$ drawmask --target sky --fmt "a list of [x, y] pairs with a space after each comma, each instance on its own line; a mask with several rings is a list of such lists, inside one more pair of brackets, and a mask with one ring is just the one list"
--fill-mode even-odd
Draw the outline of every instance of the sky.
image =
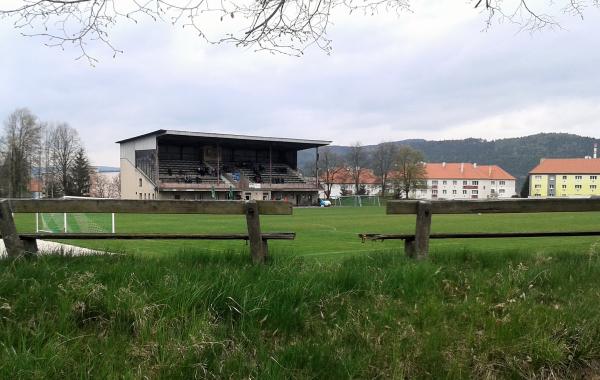
[[115, 57], [99, 45], [90, 51], [100, 61], [94, 66], [78, 58], [78, 50], [45, 47], [42, 39], [21, 37], [5, 20], [0, 20], [0, 118], [4, 120], [16, 108], [27, 107], [43, 121], [68, 123], [79, 131], [93, 164], [118, 166], [119, 154], [115, 141], [158, 129], [170, 129], [330, 140], [339, 145], [419, 138], [436, 140], [472, 137], [490, 139], [522, 136], [542, 132], [565, 132], [600, 138], [600, 38], [600, 10], [589, 9], [584, 18], [561, 17], [561, 27], [536, 33], [520, 32], [516, 26], [508, 23], [496, 23], [486, 31], [484, 19], [470, 4], [447, 0], [433, 0], [426, 3], [414, 3], [412, 12], [399, 15], [383, 14], [372, 16], [337, 14], [329, 30], [334, 50], [328, 55], [315, 48], [308, 49], [302, 57], [276, 55], [228, 45], [210, 46], [190, 31], [159, 22], [123, 23], [112, 30], [112, 43], [125, 52]]

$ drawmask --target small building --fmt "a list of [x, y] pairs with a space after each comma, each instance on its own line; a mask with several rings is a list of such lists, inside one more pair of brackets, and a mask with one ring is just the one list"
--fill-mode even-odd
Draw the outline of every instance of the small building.
[[[335, 199], [341, 196], [356, 195], [356, 188], [351, 169], [349, 168], [343, 168], [335, 172], [330, 181], [331, 185], [331, 191], [330, 198]], [[375, 175], [371, 169], [362, 169], [359, 178], [359, 195], [379, 195], [381, 188], [381, 180]], [[321, 181], [322, 187], [327, 186], [325, 176], [321, 175]], [[325, 192], [321, 191], [321, 197], [325, 199]]]
[[251, 136], [185, 131], [160, 130], [119, 141], [120, 149], [121, 198], [126, 199], [176, 199], [199, 200], [207, 199], [286, 200], [295, 205], [316, 205], [318, 194], [318, 183], [306, 180], [297, 170], [297, 155], [300, 150], [317, 148], [328, 145], [331, 141], [325, 141], [285, 138]]
[[516, 196], [516, 178], [497, 165], [479, 165], [475, 163], [425, 163], [426, 173], [426, 187], [416, 190], [412, 197], [422, 199], [442, 199], [446, 200], [461, 199], [485, 199], [508, 198]]
[[587, 158], [566, 158], [560, 159], [552, 158], [542, 159], [538, 165], [529, 172], [529, 196], [538, 198], [541, 197], [583, 197], [600, 196], [600, 183], [598, 179], [600, 176], [600, 158], [585, 157]]

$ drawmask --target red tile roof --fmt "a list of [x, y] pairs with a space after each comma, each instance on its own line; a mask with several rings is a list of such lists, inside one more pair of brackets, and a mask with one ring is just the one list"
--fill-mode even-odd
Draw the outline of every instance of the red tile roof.
[[28, 187], [29, 192], [42, 192], [43, 186], [42, 182], [38, 179], [31, 179]]
[[[342, 169], [335, 174], [332, 183], [339, 184], [354, 184], [351, 171], [350, 169]], [[369, 169], [362, 169], [360, 176], [360, 184], [366, 184], [373, 185], [380, 184], [380, 179], [374, 175], [373, 171]], [[325, 176], [321, 174], [321, 181], [325, 181]]]
[[479, 165], [471, 163], [426, 163], [425, 167], [426, 169], [428, 179], [475, 179], [506, 180], [515, 180], [515, 177], [514, 177], [497, 165]]
[[579, 158], [569, 158], [563, 159], [550, 158], [546, 159], [542, 159], [539, 165], [530, 171], [530, 174], [600, 174], [600, 159], [598, 158], [593, 159]]

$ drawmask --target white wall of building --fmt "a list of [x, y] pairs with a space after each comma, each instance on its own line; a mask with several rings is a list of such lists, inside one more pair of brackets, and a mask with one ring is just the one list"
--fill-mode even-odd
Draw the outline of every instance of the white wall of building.
[[[337, 198], [342, 196], [342, 190], [345, 189], [350, 191], [353, 193], [355, 192], [355, 188], [354, 184], [333, 184], [331, 189], [331, 193], [330, 198]], [[370, 184], [365, 184], [364, 186], [366, 191], [366, 195], [378, 195], [381, 189], [380, 185]], [[321, 183], [323, 187], [327, 186], [323, 183]], [[324, 191], [323, 196], [324, 198]]]
[[140, 171], [135, 166], [135, 150], [141, 150], [156, 149], [156, 136], [148, 136], [125, 142], [120, 144], [120, 164], [121, 186], [121, 199], [154, 199], [157, 197], [154, 184]]
[[427, 182], [427, 189], [418, 190], [412, 195], [416, 198], [423, 199], [445, 199], [449, 200], [458, 199], [489, 199], [500, 198], [498, 199], [510, 198], [516, 194], [516, 180], [510, 180], [468, 179], [429, 179]]

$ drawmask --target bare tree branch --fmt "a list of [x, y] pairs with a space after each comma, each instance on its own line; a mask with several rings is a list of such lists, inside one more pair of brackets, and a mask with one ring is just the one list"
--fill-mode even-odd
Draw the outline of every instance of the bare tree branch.
[[[0, 18], [10, 19], [15, 27], [25, 36], [44, 38], [46, 45], [63, 48], [73, 44], [81, 53], [81, 57], [94, 64], [97, 60], [89, 53], [92, 45], [98, 43], [107, 47], [115, 55], [122, 52], [111, 43], [111, 29], [123, 21], [132, 21], [136, 23], [144, 19], [167, 22], [194, 30], [200, 37], [213, 44], [230, 43], [244, 47], [299, 56], [308, 46], [315, 45], [328, 53], [332, 50], [327, 31], [333, 11], [337, 9], [373, 15], [383, 12], [399, 13], [410, 10], [410, 0], [16, 0], [8, 2], [14, 6], [0, 5]], [[534, 0], [472, 0], [475, 9], [483, 13], [488, 27], [496, 20], [507, 21], [518, 25], [521, 30], [533, 31], [558, 26], [554, 16], [533, 8], [530, 4]], [[599, 0], [557, 0], [563, 4], [543, 5], [547, 9], [582, 17], [587, 7], [599, 5]], [[215, 32], [223, 28], [226, 32]]]

